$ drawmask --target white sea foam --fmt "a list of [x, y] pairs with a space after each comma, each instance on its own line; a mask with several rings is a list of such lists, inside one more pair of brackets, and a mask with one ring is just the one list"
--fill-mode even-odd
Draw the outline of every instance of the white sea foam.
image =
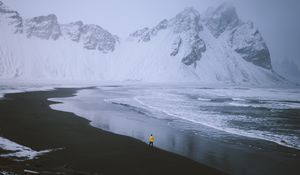
[[198, 97], [200, 98], [196, 98], [200, 101], [211, 101], [211, 99], [205, 98]]
[[[280, 134], [276, 134], [272, 132], [268, 131], [254, 130], [247, 130], [247, 128], [241, 129], [232, 127], [232, 126], [227, 125], [227, 121], [234, 121], [232, 120], [241, 121], [247, 121], [247, 117], [245, 116], [227, 115], [222, 115], [214, 113], [207, 113], [203, 112], [195, 114], [193, 114], [189, 112], [185, 113], [176, 111], [176, 110], [169, 111], [158, 107], [148, 106], [150, 108], [156, 110], [158, 110], [174, 118], [178, 118], [189, 121], [194, 123], [198, 123], [215, 129], [227, 132], [228, 133], [235, 134], [248, 137], [261, 139], [271, 141], [284, 146], [300, 149], [300, 146], [299, 137], [295, 136], [284, 135]], [[254, 122], [252, 118], [250, 122], [258, 123], [260, 119], [256, 119]], [[147, 104], [143, 103], [141, 104], [145, 105]]]
[[259, 108], [264, 107], [262, 108], [279, 109], [300, 109], [300, 103], [294, 103], [290, 102], [290, 103], [283, 102], [269, 101], [262, 104], [256, 103], [246, 103], [234, 101], [235, 102], [230, 102], [229, 105], [243, 107], [248, 107]]
[[235, 97], [233, 97], [232, 100], [237, 101], [248, 101], [246, 99]]
[[[200, 124], [219, 130], [224, 131], [228, 133], [235, 134], [248, 137], [261, 139], [270, 141], [286, 146], [295, 148], [300, 149], [300, 137], [294, 134], [277, 133], [270, 130], [251, 129], [244, 126], [233, 125], [232, 123], [241, 122], [252, 123], [253, 126], [265, 124], [267, 125], [271, 122], [272, 118], [259, 118], [251, 117], [240, 115], [232, 115], [224, 114], [212, 111], [202, 111], [196, 108], [197, 104], [188, 99], [183, 96], [175, 98], [173, 94], [171, 95], [167, 93], [163, 94], [160, 93], [159, 95], [151, 94], [151, 96], [139, 96], [132, 98], [138, 102], [145, 107], [149, 109], [159, 111], [173, 118], [177, 118]], [[231, 105], [243, 107], [261, 107], [273, 109], [294, 109], [299, 107], [299, 103], [272, 101], [270, 100], [264, 103], [256, 103], [252, 104], [247, 102], [244, 98], [231, 98], [235, 101], [229, 103], [225, 102], [221, 103], [217, 103], [217, 105], [224, 106]], [[200, 97], [201, 106], [216, 106], [216, 103], [206, 100], [202, 100]], [[281, 127], [280, 125], [275, 127]], [[168, 99], [172, 99], [171, 101]]]

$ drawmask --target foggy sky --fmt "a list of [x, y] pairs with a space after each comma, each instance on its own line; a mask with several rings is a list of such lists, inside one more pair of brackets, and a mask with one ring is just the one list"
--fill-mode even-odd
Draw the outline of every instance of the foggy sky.
[[[181, 11], [186, 7], [192, 6], [201, 12], [212, 6], [216, 6], [225, 0], [2, 0], [5, 4], [21, 13], [22, 16], [26, 18], [53, 13], [56, 14], [60, 23], [67, 23], [81, 20], [86, 24], [97, 24], [112, 33], [121, 37], [125, 37], [136, 30], [145, 27], [151, 27], [155, 25], [163, 19], [167, 19], [171, 18]], [[255, 25], [261, 32], [270, 50], [273, 63], [279, 62], [285, 58], [289, 58], [293, 60], [300, 66], [300, 11], [300, 0], [232, 0], [236, 6], [237, 11], [241, 19], [245, 21], [249, 20], [253, 21]]]

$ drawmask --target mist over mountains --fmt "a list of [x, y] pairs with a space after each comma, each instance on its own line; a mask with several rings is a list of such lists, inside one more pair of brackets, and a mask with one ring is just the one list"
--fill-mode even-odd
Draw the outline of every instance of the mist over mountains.
[[300, 68], [295, 61], [290, 58], [286, 57], [284, 59], [280, 60], [275, 60], [274, 62], [274, 66], [273, 66], [276, 71], [277, 72], [284, 77], [290, 81], [295, 82], [299, 84], [300, 82]]
[[252, 22], [244, 22], [239, 18], [234, 6], [230, 3], [224, 3], [217, 7], [208, 9], [205, 13], [201, 14], [193, 8], [186, 8], [171, 19], [164, 19], [155, 26], [147, 27], [134, 31], [126, 38], [121, 38], [94, 24], [86, 24], [82, 21], [77, 21], [67, 24], [61, 24], [58, 17], [54, 14], [25, 19], [17, 12], [0, 2], [0, 79], [11, 79], [32, 81], [37, 79], [46, 81], [57, 80], [91, 81], [130, 81], [153, 82], [194, 82], [206, 84], [257, 85], [265, 85], [282, 84], [286, 81], [273, 71], [269, 50], [261, 34]]

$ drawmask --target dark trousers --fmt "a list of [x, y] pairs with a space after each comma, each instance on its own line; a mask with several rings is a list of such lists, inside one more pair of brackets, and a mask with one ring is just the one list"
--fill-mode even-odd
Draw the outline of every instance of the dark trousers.
[[149, 143], [149, 147], [153, 147], [153, 142], [150, 141]]

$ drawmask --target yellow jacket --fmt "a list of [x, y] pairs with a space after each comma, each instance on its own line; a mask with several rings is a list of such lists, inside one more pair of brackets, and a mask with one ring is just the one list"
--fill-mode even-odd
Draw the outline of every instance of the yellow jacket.
[[154, 137], [152, 136], [149, 137], [149, 142], [154, 142]]

